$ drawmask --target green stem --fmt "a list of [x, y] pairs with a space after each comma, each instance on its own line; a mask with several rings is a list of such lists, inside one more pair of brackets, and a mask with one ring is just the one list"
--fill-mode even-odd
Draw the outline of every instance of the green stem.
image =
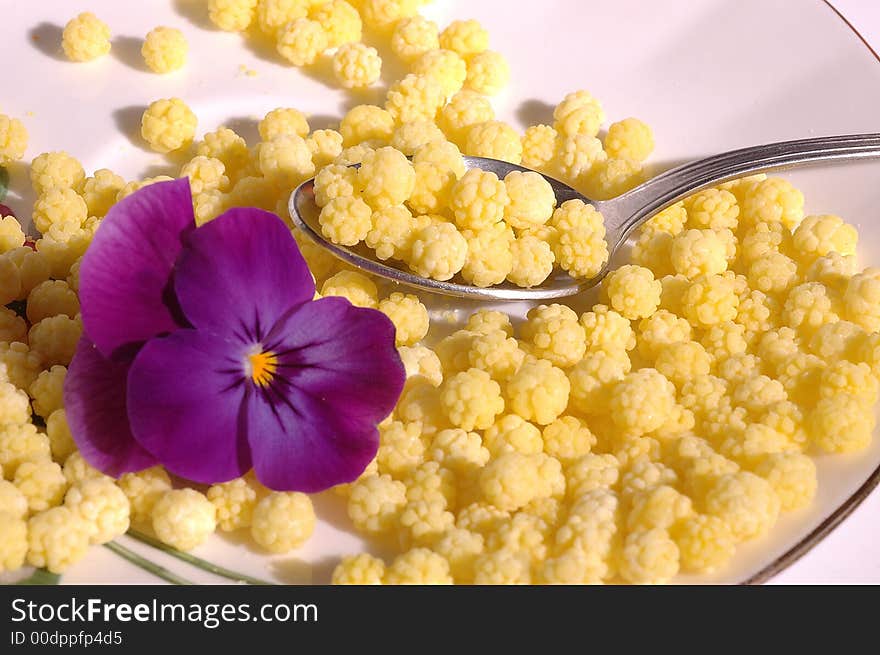
[[254, 585], [270, 585], [270, 582], [249, 576], [214, 564], [190, 554], [175, 549], [149, 536], [131, 528], [126, 535], [162, 551], [174, 557], [213, 574], [238, 582]]
[[135, 565], [172, 584], [179, 585], [193, 585], [194, 583], [177, 575], [161, 566], [114, 542], [109, 542], [103, 545], [113, 552]]
[[31, 575], [14, 583], [16, 585], [58, 585], [60, 581], [60, 575], [52, 573], [43, 569], [35, 569]]
[[0, 166], [0, 203], [6, 198], [8, 190], [9, 182], [9, 176], [8, 172], [4, 167]]

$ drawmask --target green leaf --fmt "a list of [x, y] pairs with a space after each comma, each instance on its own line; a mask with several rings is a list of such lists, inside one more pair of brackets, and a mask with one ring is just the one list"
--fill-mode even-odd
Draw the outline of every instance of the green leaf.
[[9, 175], [7, 171], [4, 167], [0, 167], [0, 202], [2, 202], [6, 197], [8, 190], [9, 179]]
[[61, 576], [42, 569], [35, 569], [32, 575], [15, 583], [17, 585], [58, 585], [60, 582]]

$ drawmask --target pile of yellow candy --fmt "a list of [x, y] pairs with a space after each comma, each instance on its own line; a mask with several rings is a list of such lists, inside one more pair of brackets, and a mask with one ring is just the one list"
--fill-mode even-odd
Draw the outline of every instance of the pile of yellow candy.
[[363, 241], [382, 259], [404, 260], [417, 275], [445, 281], [460, 273], [465, 281], [484, 288], [508, 280], [522, 287], [539, 285], [550, 275], [556, 262], [573, 277], [595, 277], [607, 261], [608, 253], [602, 216], [591, 206], [579, 200], [569, 200], [557, 209], [553, 189], [540, 173], [512, 171], [501, 181], [494, 173], [471, 168], [467, 173], [459, 150], [432, 124], [440, 137], [415, 146], [412, 164], [401, 151], [387, 145], [365, 155], [358, 169], [340, 163], [323, 167], [315, 179], [316, 200], [321, 208], [319, 221], [323, 235], [335, 243], [352, 247]]
[[[505, 313], [476, 309], [459, 330], [440, 340], [430, 333], [429, 311], [416, 295], [384, 292], [383, 283], [344, 266], [294, 231], [321, 291], [386, 313], [397, 327], [397, 344], [409, 377], [395, 412], [382, 423], [379, 454], [358, 480], [335, 489], [357, 531], [397, 555], [389, 562], [365, 553], [344, 557], [332, 575], [334, 583], [654, 583], [668, 581], [680, 572], [708, 574], [723, 569], [740, 543], [766, 535], [783, 512], [807, 506], [817, 492], [815, 454], [859, 451], [871, 442], [880, 371], [880, 270], [856, 266], [856, 230], [835, 215], [804, 216], [802, 194], [784, 179], [756, 176], [702, 191], [654, 216], [638, 233], [631, 260], [603, 281], [601, 302], [582, 314], [563, 304], [535, 305], [516, 329]], [[377, 83], [383, 62], [362, 35], [379, 33], [409, 72], [389, 87], [384, 106], [358, 105], [343, 116], [338, 129], [311, 130], [306, 116], [293, 108], [275, 108], [260, 121], [256, 145], [223, 126], [196, 139], [197, 117], [179, 97], [157, 100], [143, 113], [142, 136], [155, 151], [190, 155], [177, 173], [190, 178], [197, 221], [202, 224], [232, 206], [260, 206], [286, 217], [290, 190], [313, 175], [322, 229], [329, 239], [348, 246], [363, 242], [381, 258], [403, 261], [421, 275], [447, 280], [456, 274], [475, 284], [539, 285], [556, 265], [580, 278], [593, 276], [607, 259], [601, 215], [579, 201], [556, 206], [543, 179], [526, 173], [499, 178], [463, 168], [461, 153], [500, 158], [545, 172], [600, 200], [637, 185], [654, 140], [648, 127], [634, 118], [611, 124], [599, 139], [605, 116], [598, 101], [583, 90], [560, 99], [551, 124], [530, 126], [523, 133], [496, 119], [490, 99], [507, 81], [506, 65], [477, 21], [456, 21], [443, 30], [419, 15], [416, 1], [209, 0], [209, 18], [223, 30], [258, 30], [275, 41], [282, 61], [305, 67], [327, 56], [341, 86], [351, 89]], [[308, 496], [265, 490], [250, 476], [205, 489], [172, 479], [159, 467], [113, 480], [88, 466], [69, 437], [60, 390], [79, 333], [78, 262], [105, 213], [119, 199], [164, 177], [128, 181], [104, 168], [87, 177], [77, 159], [56, 151], [33, 159], [34, 223], [42, 235], [31, 250], [15, 218], [0, 218], [0, 304], [26, 300], [25, 316], [0, 308], [0, 572], [29, 563], [60, 572], [83, 556], [88, 545], [113, 539], [135, 522], [180, 550], [197, 547], [214, 531], [249, 530], [255, 541], [270, 552], [288, 552], [309, 538], [316, 519]], [[96, 18], [79, 17], [65, 31], [65, 51], [75, 61], [106, 54], [110, 34]], [[155, 71], [182, 65], [181, 40], [156, 28], [144, 43], [144, 56]], [[21, 122], [0, 115], [0, 164], [19, 160], [27, 147]], [[45, 429], [32, 423], [32, 412], [46, 421]]]

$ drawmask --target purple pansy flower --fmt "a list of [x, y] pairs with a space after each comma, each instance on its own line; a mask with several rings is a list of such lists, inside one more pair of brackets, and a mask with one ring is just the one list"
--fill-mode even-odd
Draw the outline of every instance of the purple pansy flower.
[[343, 298], [331, 297], [313, 301], [315, 284], [289, 230], [276, 215], [257, 209], [234, 208], [196, 230], [187, 179], [150, 185], [118, 203], [106, 216], [80, 266], [80, 293], [84, 334], [65, 381], [65, 404], [72, 433], [86, 461], [112, 476], [162, 463], [172, 473], [203, 484], [227, 481], [253, 468], [259, 481], [272, 489], [314, 492], [357, 478], [375, 455], [378, 445], [377, 424], [393, 410], [406, 377], [394, 344], [394, 325], [379, 311], [355, 307]]

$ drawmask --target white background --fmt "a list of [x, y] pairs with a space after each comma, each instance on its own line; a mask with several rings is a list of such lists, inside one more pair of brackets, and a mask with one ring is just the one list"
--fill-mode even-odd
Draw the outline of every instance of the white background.
[[880, 52], [880, 3], [875, 0], [834, 0], [830, 3], [845, 17], [872, 46], [874, 50]]

